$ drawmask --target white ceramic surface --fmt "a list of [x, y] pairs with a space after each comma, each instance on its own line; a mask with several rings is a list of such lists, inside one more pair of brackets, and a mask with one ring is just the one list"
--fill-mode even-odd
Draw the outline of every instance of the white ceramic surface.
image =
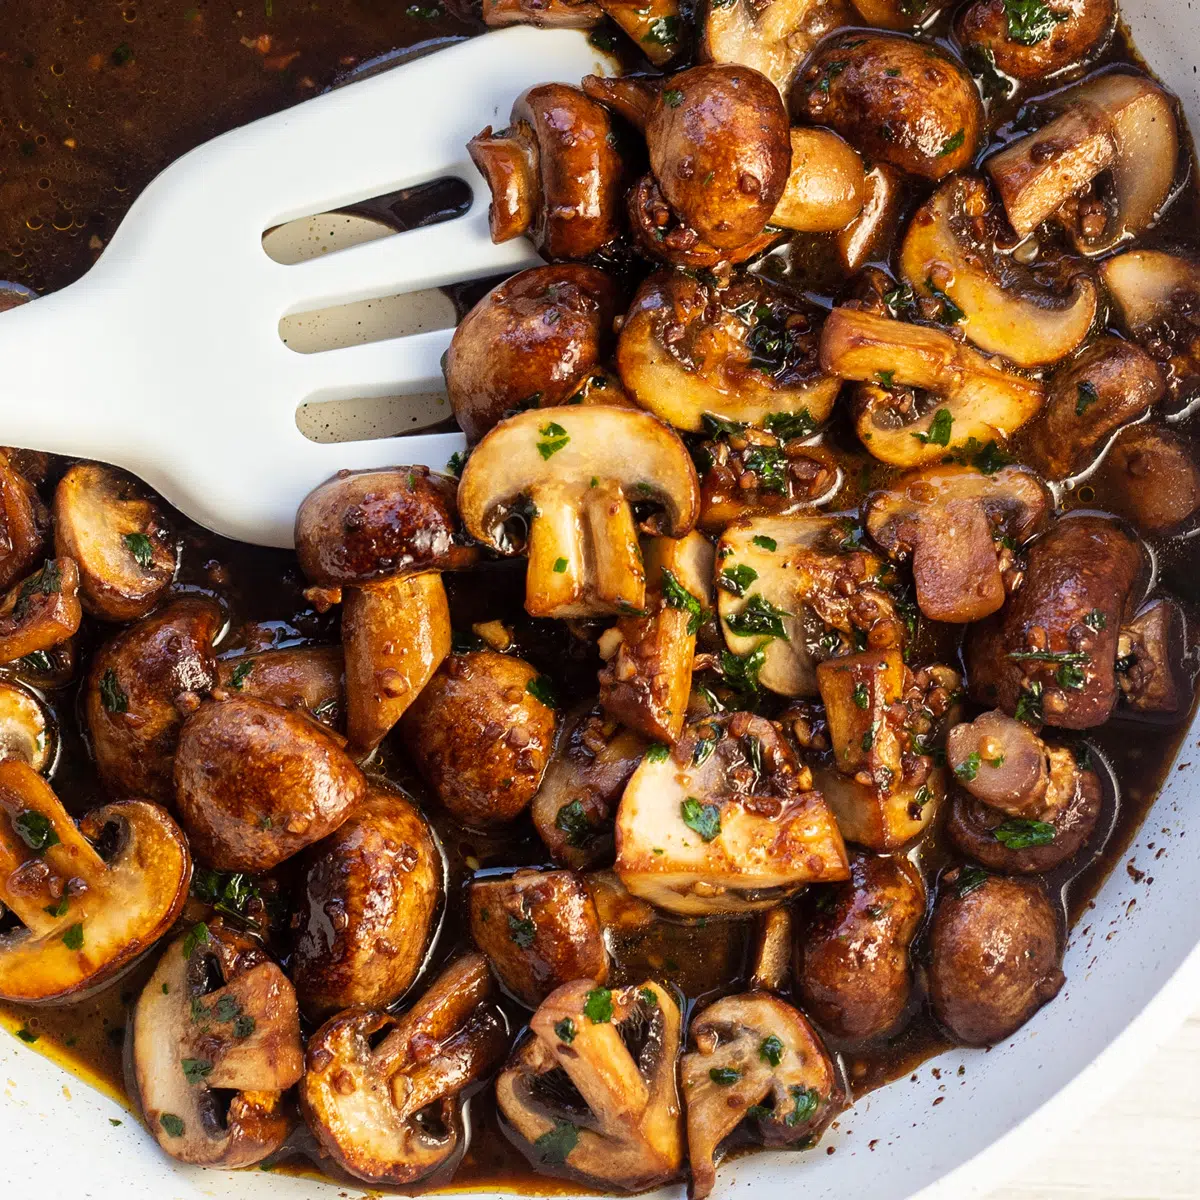
[[[1070, 942], [1065, 962], [1068, 983], [1061, 994], [1006, 1044], [991, 1051], [955, 1051], [923, 1065], [916, 1078], [872, 1093], [848, 1112], [815, 1152], [802, 1155], [757, 1155], [722, 1168], [716, 1196], [783, 1200], [801, 1194], [808, 1200], [869, 1196], [874, 1200], [969, 1196], [995, 1186], [1024, 1158], [1048, 1142], [1063, 1123], [1079, 1123], [1117, 1090], [1129, 1071], [1177, 1028], [1200, 995], [1200, 906], [1195, 902], [1200, 835], [1200, 786], [1190, 760], [1200, 763], [1200, 726], [1193, 726], [1170, 778], [1126, 857], [1119, 863]], [[259, 1172], [217, 1173], [183, 1168], [164, 1159], [137, 1123], [119, 1107], [10, 1037], [0, 1037], [0, 1197], [70, 1196], [75, 1200], [260, 1200], [324, 1200], [368, 1194], [369, 1189], [331, 1185]], [[1194, 129], [1200, 127], [1200, 7], [1192, 0], [1128, 0], [1123, 9], [1143, 55], [1182, 99]], [[1136, 1140], [1112, 1146], [1112, 1154], [1138, 1155]], [[1130, 857], [1147, 874], [1139, 880], [1123, 866]]]

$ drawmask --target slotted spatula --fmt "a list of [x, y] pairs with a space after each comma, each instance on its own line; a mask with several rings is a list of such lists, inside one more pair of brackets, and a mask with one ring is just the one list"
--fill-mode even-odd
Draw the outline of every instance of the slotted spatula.
[[[468, 139], [486, 125], [505, 126], [514, 99], [527, 87], [544, 82], [575, 82], [603, 67], [582, 32], [512, 28], [472, 39], [338, 89], [217, 138], [181, 157], [144, 189], [95, 266], [76, 284], [0, 315], [0, 443], [101, 460], [127, 468], [200, 524], [233, 538], [262, 545], [291, 546], [296, 507], [310, 489], [339, 469], [422, 463], [440, 470], [464, 441], [457, 433], [324, 444], [309, 441], [296, 426], [296, 409], [305, 401], [413, 394], [439, 389], [441, 360], [451, 329], [314, 353], [296, 353], [280, 340], [278, 324], [285, 315], [521, 270], [541, 261], [524, 238], [493, 246], [486, 223], [490, 193], [465, 152]], [[463, 216], [291, 265], [276, 263], [262, 248], [262, 234], [274, 226], [450, 175], [469, 183], [474, 201]]]

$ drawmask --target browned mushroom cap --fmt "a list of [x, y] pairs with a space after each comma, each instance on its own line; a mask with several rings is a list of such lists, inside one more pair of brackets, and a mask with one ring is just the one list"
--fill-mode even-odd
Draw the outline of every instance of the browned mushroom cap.
[[8, 663], [51, 648], [65, 641], [76, 633], [83, 616], [78, 597], [79, 571], [73, 559], [61, 557], [47, 560], [39, 570], [13, 586], [0, 601], [0, 662]]
[[691, 1196], [700, 1200], [712, 1191], [724, 1140], [747, 1119], [763, 1142], [775, 1146], [814, 1142], [842, 1105], [843, 1094], [832, 1060], [809, 1023], [795, 1008], [771, 995], [752, 992], [722, 998], [701, 1011], [691, 1022], [690, 1039], [693, 1048], [683, 1054], [679, 1066], [686, 1105], [688, 1146], [692, 1180]]
[[608, 110], [577, 88], [555, 83], [530, 88], [514, 103], [508, 128], [494, 132], [490, 125], [468, 142], [468, 152], [491, 189], [490, 221], [492, 240], [497, 244], [526, 233], [540, 253], [549, 258], [583, 258], [595, 253], [620, 235], [624, 168]]
[[862, 190], [862, 211], [835, 235], [834, 241], [842, 263], [847, 272], [856, 272], [872, 259], [878, 257], [898, 226], [905, 196], [902, 172], [888, 164], [875, 163], [864, 176]]
[[328, 1021], [309, 1039], [305, 1074], [298, 1092], [302, 1113], [323, 1151], [354, 1176], [372, 1183], [405, 1186], [453, 1163], [465, 1147], [462, 1098], [502, 1059], [507, 1039], [503, 1016], [491, 1001], [493, 987], [484, 956], [471, 953], [451, 963], [433, 982], [424, 996], [403, 1015], [354, 1008]]
[[541, 1171], [558, 1174], [568, 1173], [622, 1191], [640, 1191], [675, 1177], [683, 1164], [684, 1138], [676, 1076], [681, 1018], [674, 996], [656, 982], [610, 990], [582, 980], [561, 986], [544, 1001], [530, 1021], [531, 1037], [518, 1047], [496, 1081], [496, 1101], [520, 1148]]
[[456, 419], [473, 444], [504, 417], [523, 408], [556, 406], [565, 402], [608, 353], [612, 343], [612, 326], [620, 298], [616, 282], [600, 269], [576, 264], [559, 264], [526, 270], [500, 283], [476, 304], [456, 329], [447, 354], [445, 370], [448, 394]]
[[42, 551], [44, 529], [48, 516], [33, 486], [16, 468], [10, 452], [0, 452], [0, 588], [7, 588], [31, 569]]
[[790, 132], [792, 152], [791, 167], [784, 193], [771, 218], [771, 225], [803, 232], [830, 232], [840, 230], [861, 214], [865, 198], [864, 168], [860, 155], [839, 136], [827, 130], [793, 128]]
[[304, 1014], [316, 1021], [350, 1006], [386, 1007], [403, 994], [414, 981], [424, 961], [442, 893], [443, 863], [429, 826], [416, 807], [405, 796], [373, 781], [367, 796], [344, 825], [309, 851], [302, 902], [297, 915], [297, 933], [290, 968]]
[[1124, 429], [1113, 441], [1098, 474], [1111, 510], [1127, 518], [1142, 532], [1160, 535], [1175, 534], [1191, 527], [1200, 508], [1200, 467], [1196, 464], [1200, 450], [1194, 441], [1159, 425], [1145, 424]]
[[517, 552], [504, 526], [523, 497], [528, 503], [526, 609], [533, 616], [573, 617], [606, 615], [644, 607], [645, 580], [631, 504], [633, 500], [660, 505], [659, 532], [677, 538], [692, 530], [699, 512], [699, 486], [691, 458], [677, 435], [647, 412], [598, 405], [562, 407], [521, 413], [502, 422], [488, 433], [469, 458], [460, 483], [459, 504], [470, 534], [503, 553]]
[[235, 693], [264, 700], [281, 707], [301, 710], [324, 724], [336, 727], [344, 710], [343, 683], [344, 662], [342, 648], [335, 646], [295, 646], [221, 659], [217, 663], [217, 686], [213, 691], [219, 699]]
[[613, 819], [624, 787], [640, 761], [647, 745], [642, 737], [593, 709], [586, 709], [566, 721], [530, 810], [534, 825], [555, 860], [579, 870], [611, 856]]
[[530, 1008], [535, 1008], [555, 989], [576, 979], [589, 979], [600, 985], [608, 980], [609, 963], [594, 902], [579, 877], [570, 871], [520, 870], [510, 877], [475, 878], [467, 888], [471, 938], [487, 957], [504, 990]]
[[813, 123], [827, 125], [872, 160], [884, 162], [936, 181], [969, 165], [977, 149], [982, 123], [982, 106], [972, 78], [959, 62], [929, 42], [892, 34], [866, 35], [854, 30], [827, 38], [818, 46], [802, 70], [793, 93], [793, 108]]
[[140, 801], [118, 802], [91, 811], [77, 827], [47, 783], [24, 760], [0, 760], [0, 900], [22, 925], [0, 935], [0, 998], [21, 1003], [54, 1003], [74, 1000], [128, 966], [170, 928], [186, 901], [192, 863], [182, 831], [160, 807]]
[[1178, 714], [1189, 701], [1190, 683], [1185, 671], [1185, 624], [1183, 612], [1177, 603], [1167, 597], [1149, 601], [1121, 630], [1118, 641], [1118, 680], [1124, 705], [1136, 712], [1159, 714]]
[[940, 330], [911, 324], [849, 308], [837, 308], [828, 316], [822, 331], [820, 358], [823, 367], [836, 376], [863, 382], [854, 398], [855, 426], [864, 445], [875, 458], [901, 467], [943, 461], [949, 448], [982, 444], [1010, 435], [1036, 415], [1043, 403], [1044, 385], [1002, 368]]
[[133, 1063], [140, 1105], [146, 1124], [166, 1154], [186, 1163], [229, 1169], [255, 1164], [281, 1147], [294, 1123], [283, 1093], [302, 1078], [304, 1060], [296, 998], [290, 981], [254, 940], [218, 924], [196, 926], [168, 946], [138, 999], [133, 1015]]
[[1059, 991], [1065, 981], [1061, 968], [1062, 949], [1058, 917], [1039, 883], [988, 875], [975, 868], [965, 868], [944, 876], [934, 914], [930, 942], [929, 993], [935, 1016], [960, 1041], [974, 1045], [994, 1044], [1008, 1037]]
[[211, 644], [224, 623], [220, 608], [211, 599], [189, 598], [175, 601], [104, 644], [93, 656], [84, 704], [95, 763], [105, 788], [121, 796], [143, 796], [165, 802], [173, 798], [173, 763], [180, 728], [201, 694], [215, 685], [218, 673]]
[[688, 42], [679, 0], [601, 0], [601, 8], [630, 38], [651, 63], [662, 67], [678, 54]]
[[[944, 182], [912, 218], [900, 252], [901, 273], [918, 294], [942, 303], [941, 320], [958, 324], [969, 339], [987, 353], [1004, 355], [1019, 367], [1034, 367], [1059, 361], [1077, 347], [1089, 333], [1098, 305], [1098, 289], [1077, 259], [1042, 263], [1039, 274], [996, 250], [998, 216], [990, 206], [986, 184], [977, 176], [962, 174]], [[1043, 281], [1051, 268], [1057, 272], [1057, 286], [1049, 287]]]
[[176, 802], [193, 848], [206, 862], [220, 870], [265, 871], [337, 829], [367, 793], [366, 779], [329, 733], [303, 715], [248, 697], [204, 705], [182, 725], [174, 765]]
[[178, 562], [174, 540], [158, 506], [137, 481], [115, 467], [86, 462], [70, 468], [58, 483], [53, 508], [56, 553], [73, 558], [80, 569], [80, 600], [87, 613], [108, 621], [126, 622], [142, 618], [154, 607], [173, 577]]
[[0, 759], [18, 759], [30, 765], [35, 771], [44, 772], [54, 759], [55, 737], [47, 712], [39, 698], [30, 690], [15, 680], [2, 679], [0, 683]]
[[650, 276], [639, 289], [621, 331], [615, 360], [623, 383], [641, 406], [678, 428], [693, 432], [706, 428], [705, 417], [738, 423], [789, 422], [794, 427], [802, 424], [811, 432], [830, 415], [841, 381], [820, 369], [818, 361], [819, 315], [811, 306], [754, 276], [739, 276], [726, 286], [682, 271], [665, 269]]
[[692, 915], [750, 911], [773, 906], [808, 883], [846, 878], [847, 869], [843, 840], [821, 793], [813, 789], [811, 773], [798, 760], [774, 723], [747, 713], [702, 718], [688, 726], [669, 754], [647, 755], [627, 785], [617, 815], [615, 868], [627, 890], [669, 911]]
[[457, 521], [454, 479], [433, 473], [425, 465], [353, 472], [343, 471], [309, 493], [298, 508], [295, 532], [296, 549], [301, 568], [311, 583], [336, 587], [432, 570], [453, 570], [472, 564], [478, 551], [460, 541]]
[[543, 28], [591, 28], [603, 19], [603, 10], [591, 0], [482, 0], [482, 19], [487, 26], [498, 27], [519, 24], [528, 24]]
[[923, 468], [898, 478], [888, 488], [871, 494], [864, 505], [863, 518], [868, 532], [896, 563], [910, 558], [918, 606], [928, 619], [959, 624], [979, 620], [1000, 608], [1006, 596], [1001, 570], [1012, 563], [1012, 546], [1024, 543], [1042, 527], [1052, 506], [1048, 491], [1032, 472], [1011, 465], [989, 474], [967, 467], [949, 465]]
[[461, 821], [472, 826], [484, 826], [513, 820], [527, 807], [538, 788], [555, 738], [556, 716], [548, 683], [531, 665], [516, 657], [484, 651], [449, 656], [402, 719], [401, 731], [412, 762], [442, 804]]
[[670, 76], [650, 113], [645, 130], [651, 168], [666, 200], [682, 221], [710, 245], [723, 250], [734, 250], [761, 234], [784, 192], [792, 159], [787, 114], [778, 91], [765, 76], [746, 66], [708, 63]]
[[1041, 10], [1022, 10], [998, 0], [975, 0], [960, 11], [955, 21], [955, 34], [962, 44], [988, 55], [990, 64], [1006, 74], [1020, 80], [1042, 80], [1080, 62], [1096, 57], [1108, 44], [1116, 25], [1116, 5], [1113, 0], [1053, 0]]

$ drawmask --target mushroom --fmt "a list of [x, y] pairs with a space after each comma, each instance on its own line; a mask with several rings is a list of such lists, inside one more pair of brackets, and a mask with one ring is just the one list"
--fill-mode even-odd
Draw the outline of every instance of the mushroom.
[[1096, 58], [1110, 43], [1116, 24], [1116, 5], [1114, 0], [1052, 0], [1050, 4], [1023, 7], [1006, 3], [1002, 0], [975, 0], [959, 11], [954, 27], [958, 42], [986, 55], [991, 66], [1018, 80], [1040, 82], [1084, 61]]
[[1176, 535], [1191, 528], [1200, 509], [1200, 469], [1197, 465], [1198, 448], [1194, 441], [1160, 425], [1142, 424], [1123, 429], [1113, 441], [1098, 473], [1097, 482], [1102, 486], [1110, 510], [1130, 520], [1141, 532], [1153, 535]]
[[824, 39], [806, 62], [793, 91], [793, 109], [813, 124], [828, 126], [868, 158], [935, 181], [964, 168], [972, 161], [980, 140], [983, 117], [982, 106], [972, 78], [960, 63], [935, 44], [906, 36], [850, 30]]
[[432, 831], [416, 806], [406, 796], [372, 779], [366, 798], [335, 832], [309, 850], [300, 903], [292, 923], [296, 934], [289, 968], [305, 1015], [315, 1022], [350, 1006], [387, 1007], [407, 991], [423, 967], [443, 894], [443, 862]]
[[782, 992], [786, 990], [791, 969], [793, 930], [792, 909], [785, 904], [757, 913], [755, 947], [750, 984], [751, 989], [758, 991]]
[[866, 199], [863, 162], [858, 152], [840, 137], [828, 130], [793, 128], [790, 132], [792, 154], [790, 171], [784, 192], [771, 218], [771, 225], [801, 232], [834, 232], [842, 229], [861, 214]]
[[84, 710], [97, 771], [106, 789], [118, 795], [144, 797], [166, 803], [174, 798], [173, 765], [180, 729], [189, 711], [198, 703], [198, 695], [211, 689], [218, 680], [212, 645], [225, 620], [216, 602], [199, 596], [176, 600], [105, 643], [93, 655], [84, 698]]
[[1047, 263], [1036, 273], [995, 247], [1000, 234], [984, 181], [975, 175], [958, 175], [942, 184], [912, 218], [900, 249], [900, 272], [917, 293], [941, 303], [941, 321], [959, 325], [969, 340], [985, 352], [1003, 355], [1019, 367], [1041, 367], [1065, 357], [1086, 338], [1097, 312], [1098, 294], [1094, 281], [1076, 261], [1065, 259], [1054, 265], [1061, 282], [1052, 289], [1043, 284]]
[[638, 290], [617, 343], [616, 362], [623, 384], [640, 405], [674, 426], [694, 433], [705, 429], [705, 416], [731, 422], [760, 424], [770, 420], [802, 422], [810, 433], [830, 415], [841, 381], [820, 369], [817, 360], [819, 317], [811, 306], [755, 276], [741, 275], [726, 286], [681, 271], [665, 269], [650, 276]]
[[40, 569], [11, 587], [0, 602], [0, 663], [9, 663], [52, 648], [73, 636], [79, 628], [83, 611], [78, 598], [79, 572], [73, 559], [61, 557], [46, 560]]
[[194, 850], [217, 870], [265, 871], [336, 830], [367, 794], [366, 779], [325, 728], [297, 713], [248, 696], [217, 703], [204, 704], [186, 721], [180, 731], [174, 765], [175, 801]]
[[879, 649], [902, 644], [905, 634], [893, 597], [880, 585], [880, 574], [887, 571], [885, 561], [860, 546], [861, 530], [845, 517], [796, 515], [738, 521], [723, 533], [717, 548], [718, 613], [729, 652], [758, 662], [757, 679], [762, 686], [786, 696], [817, 695], [816, 661], [862, 641]]
[[821, 793], [813, 789], [811, 774], [781, 737], [778, 725], [747, 712], [700, 719], [688, 725], [674, 747], [664, 754], [647, 755], [628, 783], [617, 812], [615, 868], [627, 890], [665, 910], [688, 915], [744, 912], [771, 907], [809, 883], [845, 878], [847, 871], [843, 840]]
[[132, 477], [108, 465], [82, 462], [70, 468], [61, 479], [55, 492], [53, 511], [56, 554], [74, 559], [80, 571], [80, 603], [89, 614], [108, 621], [127, 622], [142, 618], [155, 606], [174, 576], [177, 565], [176, 544], [157, 504]]
[[217, 682], [214, 692], [222, 699], [234, 693], [264, 700], [281, 707], [296, 709], [331, 727], [337, 725], [344, 708], [343, 684], [344, 656], [340, 646], [299, 645], [224, 658], [217, 661]]
[[824, 369], [843, 378], [862, 381], [854, 402], [857, 433], [873, 457], [900, 467], [944, 460], [948, 449], [983, 447], [1016, 431], [1040, 411], [1044, 394], [1043, 384], [1003, 369], [943, 332], [844, 307], [834, 309], [824, 322], [819, 359]]
[[517, 1048], [496, 1080], [496, 1103], [519, 1148], [544, 1173], [570, 1172], [598, 1185], [639, 1192], [675, 1177], [683, 1164], [684, 1138], [676, 1076], [681, 1019], [676, 999], [665, 987], [653, 981], [611, 990], [582, 979], [559, 987], [541, 1005], [530, 1020], [530, 1037]]
[[581, 879], [571, 871], [522, 869], [507, 877], [476, 877], [468, 886], [468, 909], [472, 941], [486, 956], [504, 991], [533, 1010], [555, 989], [574, 980], [586, 979], [603, 985], [610, 975], [608, 958], [595, 905]]
[[422, 997], [403, 1014], [354, 1008], [330, 1019], [310, 1037], [299, 1095], [302, 1114], [324, 1153], [352, 1175], [373, 1184], [405, 1186], [455, 1163], [466, 1146], [463, 1097], [502, 1060], [508, 1038], [504, 1018], [492, 1000], [493, 987], [483, 955], [469, 953], [446, 966]]
[[672, 742], [678, 737], [687, 713], [697, 633], [712, 608], [713, 546], [705, 536], [694, 531], [683, 538], [652, 537], [643, 542], [643, 560], [647, 577], [645, 615], [624, 617], [601, 638], [599, 649], [605, 664], [599, 673], [600, 703], [606, 713], [648, 739]]
[[55, 739], [46, 710], [36, 695], [16, 680], [0, 679], [0, 760], [17, 759], [26, 763], [39, 773], [45, 773], [55, 758]]
[[347, 589], [342, 614], [342, 632], [345, 660], [347, 731], [352, 751], [361, 757], [371, 753], [405, 713], [450, 651], [451, 630], [448, 603], [441, 576], [433, 572], [372, 583], [359, 588]]
[[890, 253], [890, 240], [899, 224], [905, 197], [902, 173], [887, 163], [875, 163], [864, 176], [861, 193], [863, 202], [861, 212], [836, 234], [834, 240], [842, 264], [847, 273], [858, 271], [872, 259]]
[[0, 589], [6, 589], [29, 572], [42, 552], [47, 513], [34, 487], [14, 465], [14, 450], [0, 451]]
[[481, 16], [485, 24], [492, 27], [500, 27], [516, 24], [529, 24], [542, 28], [591, 28], [603, 19], [603, 10], [591, 0], [482, 0]]
[[623, 789], [642, 757], [647, 745], [642, 737], [593, 708], [576, 713], [564, 725], [531, 807], [531, 816], [536, 829], [555, 860], [579, 871], [611, 856], [613, 819]]
[[921, 28], [932, 11], [939, 6], [937, 0], [859, 0], [853, 0], [853, 5], [866, 24], [876, 27], [899, 31], [906, 31]]
[[554, 741], [556, 718], [550, 682], [522, 659], [489, 651], [450, 655], [403, 717], [400, 731], [412, 762], [443, 806], [464, 824], [479, 827], [511, 821], [522, 813], [538, 790]]
[[304, 1060], [296, 998], [291, 983], [255, 940], [219, 924], [196, 926], [168, 946], [137, 1000], [133, 1016], [133, 1067], [142, 1117], [162, 1149], [177, 1161], [226, 1169], [254, 1165], [280, 1148], [294, 1124], [284, 1093], [302, 1078]]
[[552, 408], [522, 413], [501, 422], [485, 436], [467, 462], [459, 487], [459, 505], [470, 534], [503, 554], [517, 552], [505, 529], [506, 518], [517, 514], [518, 500], [525, 499], [528, 533], [524, 548], [529, 557], [525, 607], [531, 616], [560, 617], [594, 616], [643, 608], [645, 583], [631, 501], [654, 502], [662, 506], [659, 533], [680, 538], [694, 527], [699, 508], [699, 484], [687, 450], [676, 435], [650, 415], [632, 409], [589, 406]]
[[833, 1062], [805, 1016], [775, 996], [752, 992], [720, 998], [692, 1019], [690, 1034], [691, 1048], [681, 1057], [680, 1070], [686, 1105], [688, 1150], [692, 1177], [691, 1197], [700, 1200], [712, 1191], [724, 1141], [745, 1121], [754, 1129], [758, 1139], [770, 1146], [813, 1145], [845, 1099]]
[[456, 517], [454, 480], [419, 465], [353, 472], [343, 470], [308, 494], [298, 508], [295, 531], [296, 550], [300, 566], [311, 583], [332, 588], [369, 583], [381, 579], [434, 570], [452, 570], [473, 564], [479, 551], [462, 543]]
[[597, 268], [576, 264], [555, 264], [518, 273], [493, 288], [469, 312], [454, 332], [445, 362], [446, 383], [452, 409], [469, 442], [476, 442], [503, 417], [522, 409], [558, 406], [568, 401], [608, 353], [612, 343], [612, 324], [618, 310], [618, 288], [613, 278]]
[[23, 682], [41, 691], [52, 691], [66, 687], [74, 681], [77, 662], [77, 634], [66, 640], [44, 650], [33, 653], [7, 665], [9, 670]]
[[1047, 519], [1053, 503], [1047, 489], [1031, 471], [1011, 465], [988, 474], [966, 467], [949, 465], [928, 467], [902, 475], [887, 488], [870, 494], [863, 507], [863, 521], [870, 536], [896, 563], [911, 558], [917, 605], [929, 620], [963, 624], [981, 619], [1002, 607], [1006, 595], [1002, 571], [1012, 566], [1013, 550], [1038, 532]]
[[186, 899], [192, 868], [187, 843], [177, 825], [160, 807], [141, 801], [119, 802], [91, 810], [77, 827], [49, 785], [27, 762], [10, 757], [0, 762], [0, 900], [21, 924], [0, 934], [0, 999], [25, 1004], [71, 1002], [115, 976], [134, 961], [172, 926]]
[[1121, 701], [1126, 708], [1138, 713], [1177, 715], [1187, 707], [1190, 695], [1190, 679], [1185, 669], [1185, 621], [1183, 612], [1175, 601], [1161, 597], [1150, 601], [1120, 630], [1117, 647], [1118, 661], [1118, 684], [1121, 690]]
[[687, 27], [678, 0], [613, 0], [601, 0], [601, 6], [607, 16], [622, 29], [651, 63], [661, 68], [680, 52], [687, 40], [685, 33]]
[[527, 90], [514, 103], [507, 128], [494, 132], [490, 124], [466, 145], [472, 160], [483, 175], [492, 194], [489, 216], [492, 241], [498, 244], [526, 233], [540, 254], [548, 258], [583, 259], [597, 252], [620, 235], [624, 168], [608, 110], [577, 88], [550, 82]]

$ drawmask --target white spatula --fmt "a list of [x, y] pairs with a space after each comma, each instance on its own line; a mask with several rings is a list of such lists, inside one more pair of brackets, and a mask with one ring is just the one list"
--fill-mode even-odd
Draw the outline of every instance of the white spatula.
[[[538, 82], [577, 82], [602, 66], [581, 32], [514, 28], [478, 37], [341, 88], [219, 137], [181, 157], [144, 189], [95, 266], [76, 284], [0, 315], [0, 443], [95, 459], [126, 467], [194, 520], [229, 537], [262, 545], [291, 546], [295, 510], [307, 491], [339, 469], [422, 463], [440, 470], [464, 441], [455, 433], [327, 444], [310, 441], [297, 429], [296, 410], [305, 401], [426, 393], [441, 386], [440, 359], [452, 333], [445, 330], [308, 354], [288, 349], [277, 330], [286, 315], [515, 271], [541, 261], [525, 238], [493, 246], [487, 228], [488, 188], [467, 158], [466, 142], [485, 125], [505, 126], [516, 95]], [[473, 203], [463, 216], [287, 266], [272, 260], [261, 246], [264, 231], [283, 223], [447, 176], [460, 177], [472, 187]]]

